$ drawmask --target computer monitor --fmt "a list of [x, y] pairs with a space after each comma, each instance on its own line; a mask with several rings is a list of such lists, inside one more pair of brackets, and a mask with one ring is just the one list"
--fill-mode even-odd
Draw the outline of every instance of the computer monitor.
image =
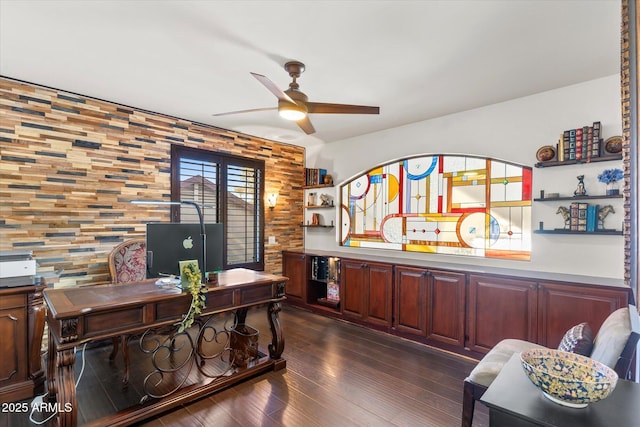
[[[201, 271], [203, 271], [201, 229], [199, 224], [191, 223], [148, 223], [146, 230], [147, 266], [147, 278], [154, 278], [169, 275], [180, 275], [179, 266], [179, 261], [197, 259]], [[209, 223], [205, 225], [206, 241], [206, 272], [219, 271], [223, 269], [223, 225], [219, 223]]]

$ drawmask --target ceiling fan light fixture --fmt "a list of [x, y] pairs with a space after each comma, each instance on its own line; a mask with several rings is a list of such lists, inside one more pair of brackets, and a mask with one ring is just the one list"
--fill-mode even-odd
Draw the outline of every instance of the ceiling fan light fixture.
[[287, 120], [293, 121], [297, 121], [301, 120], [305, 118], [307, 114], [307, 110], [304, 105], [300, 105], [292, 103], [285, 101], [279, 101], [278, 105], [278, 109], [279, 115], [283, 118]]

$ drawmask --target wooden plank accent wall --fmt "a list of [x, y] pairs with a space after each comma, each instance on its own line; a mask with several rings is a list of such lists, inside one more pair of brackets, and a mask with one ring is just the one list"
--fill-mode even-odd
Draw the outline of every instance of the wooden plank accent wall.
[[265, 160], [265, 193], [278, 192], [278, 205], [273, 211], [265, 209], [265, 239], [274, 235], [279, 244], [265, 247], [265, 272], [281, 274], [281, 250], [303, 250], [303, 236], [301, 230], [305, 148], [248, 136], [210, 126], [0, 77], [0, 251], [32, 250], [39, 264], [38, 273], [57, 286], [73, 286], [110, 282], [106, 258], [114, 246], [126, 239], [144, 236], [146, 223], [152, 221], [169, 221], [169, 206], [132, 205], [129, 201], [143, 198], [170, 201], [170, 146], [176, 144]]

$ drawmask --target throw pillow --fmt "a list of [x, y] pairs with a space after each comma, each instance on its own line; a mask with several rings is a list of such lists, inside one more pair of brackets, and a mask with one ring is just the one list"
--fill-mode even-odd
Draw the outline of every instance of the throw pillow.
[[586, 356], [590, 356], [593, 346], [593, 335], [591, 329], [588, 324], [585, 322], [571, 328], [566, 332], [559, 345], [558, 350], [575, 353]]

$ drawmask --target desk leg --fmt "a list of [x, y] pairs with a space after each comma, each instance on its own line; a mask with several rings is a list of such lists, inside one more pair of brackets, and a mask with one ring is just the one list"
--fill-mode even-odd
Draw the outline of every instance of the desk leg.
[[74, 371], [75, 359], [75, 351], [73, 348], [57, 352], [56, 358], [56, 386], [57, 390], [56, 399], [57, 405], [59, 409], [58, 416], [58, 425], [62, 427], [75, 427], [77, 424], [77, 405], [75, 379]]
[[55, 338], [51, 332], [51, 328], [49, 328], [48, 339], [47, 366], [47, 380], [48, 399], [51, 401], [55, 401], [56, 396], [57, 392], [56, 381], [56, 360], [57, 348], [55, 344]]
[[[268, 315], [270, 327], [272, 335], [272, 341], [269, 348], [270, 359], [280, 359], [284, 349], [284, 338], [279, 317], [279, 313], [281, 309], [280, 303], [275, 303], [271, 302], [268, 307]], [[285, 366], [281, 366], [279, 369]]]

